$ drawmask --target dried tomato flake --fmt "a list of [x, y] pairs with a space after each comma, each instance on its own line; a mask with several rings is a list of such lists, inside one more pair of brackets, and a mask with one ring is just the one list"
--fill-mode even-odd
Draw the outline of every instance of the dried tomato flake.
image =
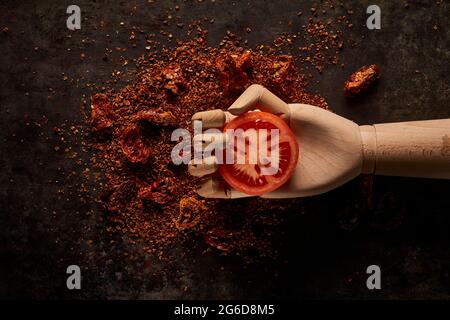
[[233, 233], [229, 231], [214, 228], [209, 230], [208, 231], [204, 237], [205, 242], [212, 247], [224, 252], [229, 252], [232, 248], [232, 243]]
[[350, 96], [355, 96], [367, 90], [376, 80], [380, 78], [380, 72], [378, 66], [374, 64], [370, 65], [364, 66], [359, 69], [349, 77], [349, 79], [345, 82], [344, 87], [344, 91], [345, 95]]
[[246, 69], [244, 70], [249, 70], [251, 64], [249, 56], [243, 57], [242, 61], [238, 56], [227, 55], [216, 60], [216, 68], [218, 71], [218, 76], [225, 96], [226, 95], [237, 95], [243, 92], [249, 80], [247, 73], [242, 69], [243, 65]]
[[91, 99], [92, 102], [91, 107], [92, 108], [91, 115], [91, 124], [94, 130], [97, 131], [103, 130], [112, 126], [114, 118], [111, 104], [107, 95], [103, 94], [94, 94]]
[[204, 216], [208, 209], [203, 200], [199, 200], [192, 196], [188, 197], [184, 197], [180, 200], [179, 207], [179, 215], [175, 223], [177, 229], [182, 230], [190, 229], [197, 225]]
[[151, 150], [142, 134], [141, 128], [137, 124], [132, 124], [125, 129], [122, 133], [120, 142], [121, 148], [124, 154], [130, 162], [135, 163], [146, 163], [151, 155]]
[[99, 198], [99, 201], [102, 208], [108, 212], [113, 213], [118, 213], [124, 210], [125, 207], [135, 198], [138, 187], [136, 181], [130, 179], [122, 182], [113, 181], [104, 189]]
[[135, 116], [136, 121], [141, 121], [163, 126], [175, 126], [177, 125], [177, 121], [174, 115], [169, 111], [160, 111], [160, 112], [152, 110], [147, 110], [149, 111], [142, 111], [138, 112]]
[[143, 202], [147, 202], [154, 203], [162, 205], [168, 203], [172, 199], [172, 195], [170, 194], [171, 190], [166, 186], [162, 185], [160, 181], [157, 181], [148, 186], [145, 186], [140, 189], [138, 194], [138, 198], [142, 200]]

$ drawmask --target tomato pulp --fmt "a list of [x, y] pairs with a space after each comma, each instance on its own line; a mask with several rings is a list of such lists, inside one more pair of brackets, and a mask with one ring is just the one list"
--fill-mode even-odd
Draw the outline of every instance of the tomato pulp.
[[[219, 167], [219, 172], [228, 184], [233, 188], [241, 192], [251, 195], [261, 195], [275, 190], [283, 185], [290, 178], [294, 171], [297, 164], [299, 153], [299, 147], [295, 136], [287, 124], [279, 117], [273, 114], [265, 112], [254, 111], [243, 114], [226, 124], [223, 130], [229, 134], [231, 128], [235, 131], [240, 128], [245, 133], [253, 131], [259, 138], [255, 140], [266, 138], [266, 154], [275, 156], [275, 152], [271, 153], [272, 149], [276, 150], [276, 156], [270, 158], [269, 163], [260, 161], [259, 156], [257, 162], [250, 160], [249, 152], [255, 151], [249, 147], [248, 139], [244, 140], [246, 144], [245, 151], [245, 163], [235, 161], [232, 163], [226, 162]], [[242, 154], [243, 150], [227, 144], [226, 152], [236, 159], [239, 152]], [[272, 141], [271, 136], [272, 129], [278, 129], [278, 148], [276, 148]], [[272, 165], [270, 161], [276, 161], [276, 173], [269, 174], [263, 169]], [[265, 129], [266, 134], [260, 138], [262, 130], [260, 129]], [[258, 147], [262, 146], [258, 141]]]

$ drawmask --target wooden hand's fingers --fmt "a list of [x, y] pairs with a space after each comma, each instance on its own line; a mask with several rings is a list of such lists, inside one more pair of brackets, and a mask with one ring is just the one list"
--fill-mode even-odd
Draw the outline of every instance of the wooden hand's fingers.
[[275, 95], [261, 85], [255, 84], [247, 88], [229, 108], [227, 112], [219, 109], [195, 113], [192, 117], [192, 122], [201, 120], [203, 129], [214, 128], [221, 128], [237, 116], [248, 111], [257, 110], [268, 112], [278, 115], [288, 123], [290, 116], [290, 110], [287, 104]]
[[287, 104], [271, 92], [264, 87], [258, 84], [254, 84], [247, 88], [231, 106], [228, 110], [232, 115], [237, 115], [253, 110], [258, 109], [262, 111], [269, 112], [278, 115], [286, 121], [288, 121], [290, 116], [290, 110]]
[[214, 174], [201, 181], [197, 189], [197, 193], [202, 197], [206, 198], [229, 199], [236, 199], [241, 198], [252, 197], [250, 195], [237, 191], [229, 187], [223, 179], [218, 175], [214, 175]]
[[199, 184], [197, 189], [197, 193], [201, 196], [207, 198], [232, 199], [247, 197], [250, 197], [250, 195], [245, 194], [233, 189], [229, 187], [219, 174], [213, 174], [201, 180]]
[[211, 156], [201, 160], [201, 162], [197, 163], [193, 160], [190, 161], [188, 165], [188, 172], [193, 176], [198, 177], [202, 177], [206, 175], [209, 175], [217, 171], [218, 167], [217, 160], [215, 156]]
[[201, 196], [207, 198], [218, 198], [227, 199], [231, 197], [226, 191], [226, 187], [223, 181], [216, 175], [212, 175], [200, 181], [197, 189], [197, 193]]
[[[218, 161], [216, 157], [216, 152], [219, 152], [225, 148], [226, 139], [227, 135], [223, 133], [219, 132], [206, 132], [194, 136], [193, 140], [194, 144], [194, 149], [202, 149], [202, 154], [197, 158], [194, 153], [194, 159], [191, 160], [188, 165], [188, 172], [192, 175], [198, 177], [204, 176], [212, 173], [216, 171], [218, 167]], [[200, 144], [198, 146], [195, 144]]]
[[210, 151], [216, 148], [216, 150], [225, 148], [227, 140], [228, 135], [222, 132], [215, 132], [217, 131], [211, 132], [206, 131], [201, 134], [196, 134], [193, 138], [194, 147], [196, 147], [196, 143], [201, 144], [202, 149], [201, 150], [206, 153], [209, 150], [205, 149], [208, 148]]
[[196, 113], [192, 116], [192, 122], [196, 121], [201, 121], [203, 129], [214, 128], [221, 128], [235, 117], [231, 113], [218, 109], [214, 109], [216, 110], [204, 111]]

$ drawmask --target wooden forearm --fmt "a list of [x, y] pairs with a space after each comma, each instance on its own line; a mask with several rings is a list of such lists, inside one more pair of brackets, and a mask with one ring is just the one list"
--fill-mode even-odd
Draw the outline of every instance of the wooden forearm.
[[403, 122], [398, 123], [376, 124], [372, 126], [361, 126], [360, 128], [363, 144], [363, 156], [364, 158], [362, 170], [363, 173], [373, 173], [378, 175], [403, 176], [433, 178], [450, 179], [450, 119]]

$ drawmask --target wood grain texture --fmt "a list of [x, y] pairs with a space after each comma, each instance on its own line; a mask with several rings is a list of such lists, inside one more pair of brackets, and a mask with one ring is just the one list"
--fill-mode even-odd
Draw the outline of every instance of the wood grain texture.
[[[438, 120], [416, 121], [408, 122], [377, 124], [372, 126], [372, 131], [366, 126], [361, 126], [361, 134], [363, 138], [364, 152], [364, 162], [365, 164], [363, 172], [369, 173], [370, 169], [370, 164], [375, 160], [373, 172], [378, 175], [401, 176], [433, 178], [450, 179], [450, 119], [442, 119]], [[373, 141], [377, 142], [374, 148]], [[375, 159], [372, 158], [375, 153]]]

